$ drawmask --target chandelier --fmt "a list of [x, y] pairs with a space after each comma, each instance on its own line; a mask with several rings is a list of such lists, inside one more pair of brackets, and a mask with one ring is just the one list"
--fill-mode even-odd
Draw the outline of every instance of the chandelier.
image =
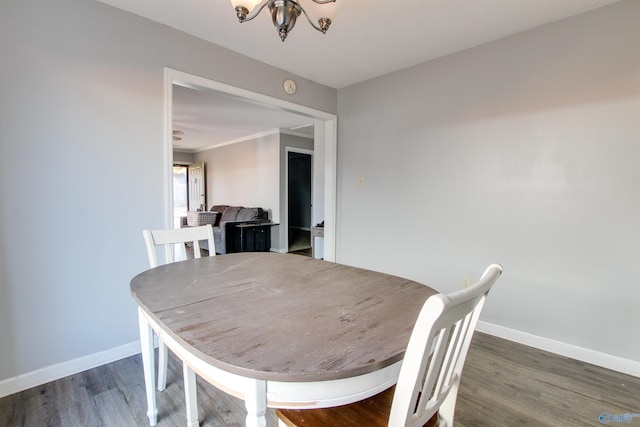
[[[267, 5], [272, 17], [273, 23], [277, 30], [281, 39], [284, 42], [288, 34], [295, 25], [297, 17], [299, 17], [302, 12], [312, 27], [324, 34], [328, 29], [331, 23], [331, 19], [324, 17], [319, 18], [317, 25], [313, 22], [307, 13], [299, 4], [300, 0], [230, 0], [236, 12], [240, 23], [253, 20]], [[337, 0], [311, 0], [315, 3], [320, 4], [325, 4], [334, 2]]]

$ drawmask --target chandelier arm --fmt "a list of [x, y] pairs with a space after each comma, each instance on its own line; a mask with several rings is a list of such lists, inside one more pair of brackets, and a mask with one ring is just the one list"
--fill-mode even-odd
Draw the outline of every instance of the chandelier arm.
[[[310, 25], [315, 29], [319, 31], [319, 32], [326, 33], [328, 26], [324, 29], [317, 25], [313, 22], [307, 13], [304, 8], [300, 7]], [[329, 25], [331, 21], [326, 18], [320, 18], [322, 19], [326, 19], [329, 23]], [[329, 1], [334, 1], [336, 0], [328, 0], [328, 1], [324, 1], [325, 3]], [[317, 0], [313, 0], [314, 2]]]
[[249, 21], [253, 19], [269, 4], [271, 0], [263, 0], [262, 2], [255, 6], [249, 14], [243, 19], [239, 22], [244, 22]]

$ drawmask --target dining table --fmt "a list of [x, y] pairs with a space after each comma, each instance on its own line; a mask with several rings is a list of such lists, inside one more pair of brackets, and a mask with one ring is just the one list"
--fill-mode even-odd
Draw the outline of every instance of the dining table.
[[421, 307], [436, 290], [416, 281], [367, 269], [297, 255], [268, 252], [243, 252], [199, 258], [163, 265], [140, 273], [130, 281], [131, 294], [137, 303], [149, 422], [153, 426], [157, 421], [154, 369], [154, 332], [184, 364], [187, 426], [198, 426], [195, 386], [195, 374], [223, 391], [244, 400], [247, 427], [265, 427], [267, 408], [303, 409], [337, 406], [363, 400], [388, 388], [396, 383], [405, 350]]

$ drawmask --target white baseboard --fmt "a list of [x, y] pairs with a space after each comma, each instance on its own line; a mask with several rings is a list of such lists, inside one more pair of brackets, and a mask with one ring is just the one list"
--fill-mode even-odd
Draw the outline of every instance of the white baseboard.
[[34, 371], [1, 381], [0, 382], [0, 398], [12, 394], [56, 380], [71, 375], [106, 364], [140, 353], [141, 349], [140, 342], [136, 341], [128, 344], [61, 363], [43, 368]]
[[[480, 321], [477, 326], [478, 331], [536, 348], [637, 377], [640, 377], [640, 362], [634, 361], [557, 341], [486, 322]], [[8, 379], [0, 381], [0, 398], [15, 393], [115, 361], [140, 353], [141, 346], [138, 340], [118, 347], [47, 367]]]
[[485, 322], [479, 321], [477, 325], [477, 330], [485, 333], [556, 354], [633, 376], [640, 377], [640, 362], [608, 354], [561, 342], [520, 331]]

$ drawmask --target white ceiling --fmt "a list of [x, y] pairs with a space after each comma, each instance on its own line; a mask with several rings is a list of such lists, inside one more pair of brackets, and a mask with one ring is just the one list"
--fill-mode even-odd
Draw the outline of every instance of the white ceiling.
[[217, 92], [203, 90], [201, 91], [174, 85], [173, 90], [173, 129], [182, 132], [181, 141], [174, 141], [174, 150], [186, 152], [196, 152], [262, 135], [274, 133], [280, 130], [304, 136], [313, 136], [313, 121], [307, 117], [259, 105]]
[[[615, 0], [337, 0], [332, 24], [325, 36], [311, 28], [302, 15], [285, 42], [281, 41], [266, 9], [252, 21], [240, 24], [229, 0], [98, 0], [105, 3], [161, 23], [300, 76], [337, 89], [485, 43], [509, 35], [619, 1]], [[299, 0], [304, 9], [323, 12], [331, 5], [314, 5], [311, 0]], [[230, 122], [214, 126], [233, 134]], [[286, 127], [274, 122], [269, 128]], [[191, 109], [185, 105], [185, 115]], [[256, 111], [251, 111], [253, 118], [257, 117]], [[315, 21], [321, 13], [314, 13]], [[177, 114], [181, 110], [173, 106]]]

